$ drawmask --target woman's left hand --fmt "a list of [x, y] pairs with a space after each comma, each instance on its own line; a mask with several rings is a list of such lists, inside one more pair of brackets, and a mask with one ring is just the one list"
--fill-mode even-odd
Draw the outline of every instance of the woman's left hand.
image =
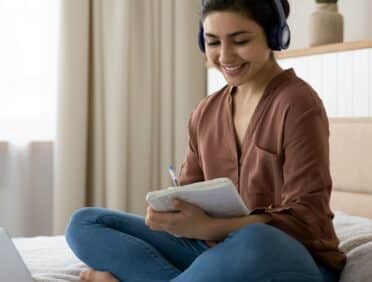
[[149, 206], [147, 208], [147, 212], [145, 222], [152, 230], [159, 231], [165, 231], [169, 233], [187, 238], [202, 239], [206, 239], [206, 233], [208, 229], [208, 223], [212, 218], [206, 214], [205, 211], [198, 207], [185, 201], [176, 198], [176, 202], [173, 202], [174, 206], [179, 211], [175, 212], [158, 212], [154, 210]]

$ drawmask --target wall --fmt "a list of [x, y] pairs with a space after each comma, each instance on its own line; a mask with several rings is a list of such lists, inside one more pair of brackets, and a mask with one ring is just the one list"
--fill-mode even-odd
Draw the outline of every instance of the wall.
[[294, 68], [296, 74], [310, 84], [316, 91], [322, 100], [329, 117], [363, 117], [372, 116], [372, 84], [370, 83], [372, 76], [372, 47], [367, 49], [351, 50], [340, 52], [298, 57], [279, 60], [280, 65], [285, 69]]
[[[353, 41], [367, 39], [372, 39], [372, 20], [369, 11], [372, 11], [372, 0], [338, 0], [339, 11], [344, 17], [344, 41]], [[309, 20], [311, 15], [315, 10], [316, 5], [314, 0], [289, 0], [291, 7], [291, 13], [288, 20], [292, 33], [292, 40], [290, 49], [304, 48], [309, 46]]]

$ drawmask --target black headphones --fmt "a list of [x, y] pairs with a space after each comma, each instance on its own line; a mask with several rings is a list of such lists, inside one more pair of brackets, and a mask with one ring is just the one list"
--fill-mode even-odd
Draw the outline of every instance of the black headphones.
[[[279, 51], [288, 48], [290, 43], [290, 30], [286, 20], [284, 9], [282, 5], [281, 0], [273, 0], [273, 3], [278, 16], [279, 22], [273, 26], [267, 35], [268, 43], [269, 47], [273, 50]], [[203, 27], [201, 21], [199, 24], [198, 40], [198, 44], [201, 51], [205, 54], [205, 47], [204, 32]]]

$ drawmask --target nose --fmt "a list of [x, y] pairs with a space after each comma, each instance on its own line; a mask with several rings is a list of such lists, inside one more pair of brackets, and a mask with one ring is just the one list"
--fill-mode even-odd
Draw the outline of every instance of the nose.
[[220, 64], [227, 65], [235, 61], [234, 60], [234, 59], [236, 56], [234, 49], [230, 44], [226, 43], [221, 43], [219, 58], [219, 60]]

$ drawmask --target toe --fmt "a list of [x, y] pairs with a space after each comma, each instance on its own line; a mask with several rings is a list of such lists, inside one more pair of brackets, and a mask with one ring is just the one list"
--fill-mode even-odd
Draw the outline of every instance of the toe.
[[86, 270], [80, 273], [80, 279], [83, 281], [87, 281], [91, 278], [92, 274], [92, 270], [88, 270], [90, 269]]

